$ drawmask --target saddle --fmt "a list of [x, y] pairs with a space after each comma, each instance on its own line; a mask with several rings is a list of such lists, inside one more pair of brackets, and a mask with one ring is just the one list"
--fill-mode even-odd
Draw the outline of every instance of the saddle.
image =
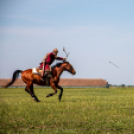
[[[33, 68], [32, 70], [32, 74], [39, 75], [41, 76], [43, 69]], [[45, 70], [45, 72], [49, 72], [49, 75], [48, 73], [47, 77], [51, 77], [51, 71]]]

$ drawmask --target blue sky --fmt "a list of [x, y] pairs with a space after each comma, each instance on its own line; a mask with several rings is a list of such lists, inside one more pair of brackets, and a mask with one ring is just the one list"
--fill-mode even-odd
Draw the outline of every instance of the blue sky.
[[[134, 55], [134, 1], [130, 0], [82, 0], [21, 0], [0, 0], [0, 78], [11, 78], [13, 72], [17, 69], [25, 70], [29, 68], [38, 67], [39, 63], [47, 52], [51, 52], [54, 48], [58, 48], [59, 51], [58, 56], [65, 57], [63, 50], [64, 46], [70, 54], [68, 60], [74, 67], [77, 72], [75, 76], [65, 72], [63, 73], [62, 78], [102, 78], [107, 80], [111, 84], [118, 84], [134, 85], [134, 63], [133, 59]], [[117, 68], [109, 63], [109, 61], [113, 62], [113, 63], [118, 65], [121, 68]], [[54, 64], [59, 61], [55, 61]]]

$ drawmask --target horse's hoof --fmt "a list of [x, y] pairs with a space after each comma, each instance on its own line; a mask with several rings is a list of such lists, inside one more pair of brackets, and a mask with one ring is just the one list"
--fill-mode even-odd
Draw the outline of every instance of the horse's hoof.
[[54, 95], [53, 94], [49, 94], [45, 97], [49, 97]]
[[35, 97], [32, 98], [34, 99], [32, 100], [37, 101]]
[[37, 102], [40, 102], [37, 98], [33, 97], [33, 100]]
[[49, 95], [45, 96], [47, 97], [51, 96]]

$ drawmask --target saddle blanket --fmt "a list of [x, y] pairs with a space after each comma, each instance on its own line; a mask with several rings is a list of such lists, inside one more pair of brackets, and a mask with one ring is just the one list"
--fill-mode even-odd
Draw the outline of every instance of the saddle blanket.
[[41, 77], [42, 72], [43, 71], [36, 68], [33, 68], [32, 70], [32, 74], [40, 75]]

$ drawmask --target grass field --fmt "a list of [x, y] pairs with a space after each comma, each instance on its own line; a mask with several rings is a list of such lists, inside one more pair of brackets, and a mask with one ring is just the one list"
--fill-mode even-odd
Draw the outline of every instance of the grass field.
[[35, 93], [41, 102], [39, 103], [33, 101], [29, 94], [26, 93], [23, 88], [16, 88], [2, 89], [1, 87], [0, 92], [0, 134], [20, 133], [25, 134], [50, 134], [48, 133], [55, 134], [90, 134], [88, 133], [97, 134], [99, 133], [104, 134], [111, 134], [115, 133], [134, 134], [134, 88], [113, 88], [109, 89], [101, 88], [92, 89], [94, 88], [84, 89], [64, 89], [63, 97], [61, 102], [58, 101], [59, 92], [54, 96], [48, 98], [44, 97], [49, 93], [54, 91], [51, 89], [39, 89], [35, 88]]

